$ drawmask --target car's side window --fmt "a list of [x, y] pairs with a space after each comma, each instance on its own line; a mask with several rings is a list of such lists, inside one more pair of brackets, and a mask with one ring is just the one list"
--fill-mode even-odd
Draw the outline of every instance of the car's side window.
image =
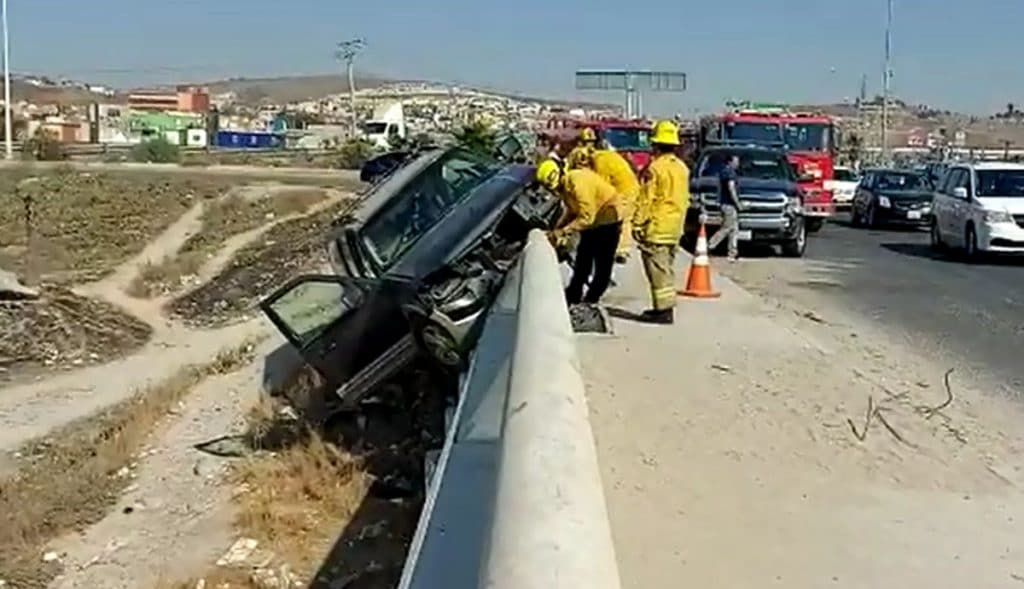
[[296, 284], [270, 304], [269, 308], [287, 327], [302, 346], [306, 345], [317, 337], [332, 324], [360, 304], [363, 294], [355, 284], [346, 284], [336, 280], [328, 280], [311, 279]]
[[949, 171], [946, 178], [945, 184], [942, 190], [943, 193], [952, 197], [954, 188], [958, 185], [959, 180], [964, 172], [959, 168], [954, 168]]
[[955, 178], [955, 182], [952, 187], [953, 189], [958, 188], [965, 188], [970, 195], [970, 174], [968, 170], [960, 168], [958, 171], [957, 177]]

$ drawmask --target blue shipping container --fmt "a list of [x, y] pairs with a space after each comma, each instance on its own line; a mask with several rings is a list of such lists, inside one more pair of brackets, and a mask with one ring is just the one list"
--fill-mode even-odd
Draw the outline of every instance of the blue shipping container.
[[257, 131], [219, 130], [216, 135], [215, 146], [223, 148], [246, 149], [265, 149], [282, 148], [284, 145], [284, 138], [280, 134]]

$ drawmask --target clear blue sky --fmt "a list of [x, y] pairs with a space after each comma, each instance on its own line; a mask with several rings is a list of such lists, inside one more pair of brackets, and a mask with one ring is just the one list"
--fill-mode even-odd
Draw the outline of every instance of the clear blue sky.
[[[690, 75], [690, 92], [677, 96], [662, 95], [645, 103], [652, 110], [669, 111], [712, 108], [728, 97], [794, 101], [836, 100], [857, 95], [862, 74], [867, 74], [870, 94], [880, 90], [886, 0], [733, 0], [726, 2], [591, 0], [428, 0], [9, 0], [13, 70], [65, 75], [121, 85], [174, 81], [202, 81], [230, 75], [252, 76], [331, 72], [339, 68], [332, 56], [335, 41], [361, 35], [370, 43], [359, 63], [364, 70], [387, 75], [474, 83], [523, 92], [572, 97], [572, 73], [576, 68], [624, 67], [686, 70]], [[1007, 102], [1024, 103], [1024, 74], [1018, 62], [1024, 51], [1024, 0], [895, 0], [894, 93], [911, 100], [982, 113], [1002, 109]]]

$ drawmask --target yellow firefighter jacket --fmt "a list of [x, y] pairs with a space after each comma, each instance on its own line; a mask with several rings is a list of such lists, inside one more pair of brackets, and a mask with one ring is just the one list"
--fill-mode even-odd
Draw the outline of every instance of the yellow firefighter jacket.
[[611, 224], [621, 221], [621, 213], [619, 207], [618, 193], [614, 187], [595, 172], [587, 168], [566, 171], [561, 192], [567, 211], [565, 219], [567, 221], [558, 228], [558, 232], [563, 235], [578, 232], [593, 227]]
[[620, 196], [629, 204], [633, 204], [639, 195], [640, 189], [640, 184], [630, 165], [622, 155], [612, 150], [600, 149], [593, 152], [591, 159], [591, 164], [594, 171], [609, 182], [618, 192]]
[[690, 200], [689, 185], [689, 171], [686, 165], [673, 154], [660, 154], [653, 159], [644, 172], [640, 196], [633, 219], [634, 230], [638, 240], [646, 243], [667, 245], [678, 243], [683, 231], [683, 224]]

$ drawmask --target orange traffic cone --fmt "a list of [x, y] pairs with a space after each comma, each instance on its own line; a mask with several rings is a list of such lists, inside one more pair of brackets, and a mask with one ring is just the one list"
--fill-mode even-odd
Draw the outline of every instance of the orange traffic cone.
[[689, 271], [685, 289], [677, 292], [681, 295], [698, 298], [718, 298], [721, 294], [712, 290], [707, 238], [704, 224], [701, 223], [693, 259]]

